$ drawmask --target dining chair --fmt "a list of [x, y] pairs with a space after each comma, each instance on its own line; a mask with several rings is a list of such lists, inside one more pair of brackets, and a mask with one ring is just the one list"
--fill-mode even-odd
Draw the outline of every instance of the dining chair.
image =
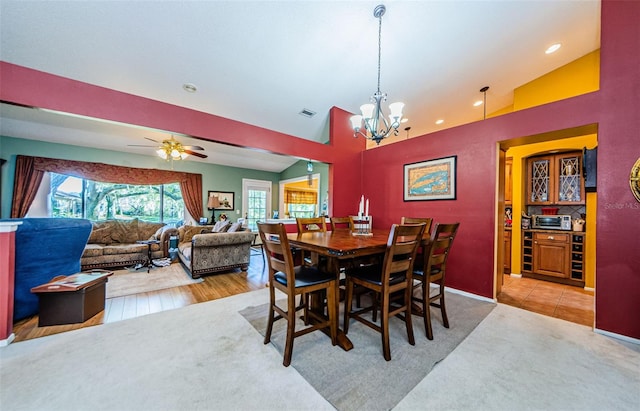
[[[427, 338], [433, 341], [433, 335], [431, 321], [431, 312], [430, 307], [440, 308], [444, 327], [449, 329], [449, 325], [445, 303], [445, 285], [446, 265], [450, 250], [459, 227], [459, 223], [442, 224], [436, 223], [430, 238], [430, 244], [425, 249], [423, 256], [423, 265], [414, 265], [413, 278], [415, 281], [414, 288], [421, 288], [421, 297], [412, 296], [413, 302], [419, 302], [420, 306], [412, 303], [414, 310], [414, 314], [421, 314], [423, 318]], [[432, 289], [431, 284], [438, 285]]]
[[[411, 316], [411, 294], [413, 290], [412, 271], [417, 248], [421, 240], [425, 227], [423, 223], [415, 225], [393, 225], [389, 234], [384, 259], [381, 265], [372, 265], [356, 267], [346, 270], [346, 295], [344, 315], [344, 333], [348, 333], [350, 319], [354, 319], [381, 333], [384, 359], [391, 361], [389, 335], [389, 319], [394, 316], [398, 316], [405, 321], [409, 344], [415, 345]], [[375, 295], [371, 305], [367, 307], [353, 309], [352, 304], [355, 285], [372, 291]], [[379, 309], [381, 313], [381, 318], [379, 323], [364, 318], [362, 314]]]
[[348, 217], [330, 217], [330, 222], [332, 230], [333, 231], [337, 230], [335, 229], [345, 228], [350, 230], [353, 231], [354, 227], [354, 222], [352, 217], [350, 216], [346, 216]]
[[[326, 232], [327, 230], [326, 222], [325, 217], [316, 217], [314, 218], [296, 218], [297, 228], [298, 233], [313, 232]], [[317, 266], [319, 262], [318, 254], [311, 253], [307, 256], [304, 250], [299, 250], [301, 255], [301, 260], [303, 264], [308, 265]]]
[[401, 224], [414, 224], [425, 223], [425, 230], [423, 234], [423, 240], [421, 244], [418, 248], [416, 255], [416, 259], [414, 263], [414, 267], [422, 267], [424, 262], [425, 246], [428, 246], [429, 241], [431, 232], [431, 228], [433, 220], [432, 218], [422, 217], [404, 217], [404, 215], [401, 219]]
[[[314, 331], [328, 328], [332, 344], [336, 346], [338, 316], [335, 291], [335, 274], [321, 271], [316, 268], [303, 265], [295, 267], [284, 224], [280, 223], [257, 223], [260, 235], [266, 251], [269, 270], [269, 288], [270, 298], [267, 329], [265, 335], [264, 344], [268, 344], [271, 340], [271, 336], [274, 322], [280, 319], [285, 319], [287, 323], [283, 365], [290, 366], [294, 339]], [[327, 317], [310, 309], [307, 300], [304, 296], [316, 292], [326, 292]], [[304, 309], [305, 327], [296, 331], [296, 313]], [[276, 289], [286, 294], [287, 298], [286, 308], [278, 305], [275, 293]], [[300, 304], [296, 305], [296, 298], [300, 294]]]

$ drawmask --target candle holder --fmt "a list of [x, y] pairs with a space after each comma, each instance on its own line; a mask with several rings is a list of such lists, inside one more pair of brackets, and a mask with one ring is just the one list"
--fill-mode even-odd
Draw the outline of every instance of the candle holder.
[[371, 230], [372, 224], [372, 217], [365, 215], [365, 216], [362, 215], [358, 216], [352, 216], [353, 221], [354, 225], [352, 235], [356, 236], [374, 236]]

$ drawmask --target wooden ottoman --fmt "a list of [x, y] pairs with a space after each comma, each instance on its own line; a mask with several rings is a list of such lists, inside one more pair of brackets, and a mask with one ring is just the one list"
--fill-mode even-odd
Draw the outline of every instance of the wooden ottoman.
[[83, 272], [67, 276], [58, 276], [45, 284], [32, 288], [31, 292], [37, 294], [39, 299], [39, 319], [38, 326], [45, 326], [80, 323], [85, 321], [104, 310], [105, 302], [105, 285], [112, 272], [104, 270], [94, 270], [90, 272]]

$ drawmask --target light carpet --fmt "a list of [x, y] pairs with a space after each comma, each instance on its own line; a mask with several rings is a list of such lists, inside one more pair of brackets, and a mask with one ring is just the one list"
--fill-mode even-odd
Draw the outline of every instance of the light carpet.
[[[246, 307], [260, 305], [269, 300], [267, 288], [260, 290], [182, 308], [11, 344], [0, 348], [0, 410], [150, 411], [173, 410], [328, 410], [335, 409], [292, 367], [282, 367], [282, 354], [270, 344], [264, 346], [261, 336], [238, 312]], [[427, 375], [393, 410], [428, 410], [636, 410], [640, 401], [640, 348], [593, 332], [587, 327], [498, 304], [471, 334]], [[343, 367], [327, 371], [328, 380], [340, 373]], [[381, 358], [378, 340], [371, 360]], [[294, 347], [294, 359], [314, 353], [297, 351]], [[416, 336], [421, 337], [416, 324]]]
[[[355, 348], [347, 352], [336, 346], [332, 346], [329, 337], [319, 331], [295, 338], [291, 365], [325, 398], [338, 410], [387, 410], [392, 408], [403, 398], [430, 372], [433, 367], [455, 349], [492, 310], [495, 304], [446, 292], [447, 309], [450, 325], [449, 329], [442, 327], [440, 310], [432, 310], [434, 341], [427, 340], [422, 319], [414, 316], [415, 347], [408, 344], [405, 323], [396, 317], [390, 320], [390, 334], [391, 362], [385, 361], [382, 354], [381, 334], [352, 319], [348, 335]], [[239, 312], [264, 336], [266, 330], [268, 309], [268, 303], [255, 307], [250, 307]], [[274, 323], [271, 342], [282, 356], [286, 332], [286, 321], [280, 320]], [[304, 323], [298, 319], [296, 329], [304, 329]]]
[[110, 276], [106, 285], [106, 298], [111, 298], [165, 289], [184, 285], [195, 284], [202, 282], [203, 278], [193, 279], [191, 277], [180, 263], [174, 263], [168, 266], [152, 268], [148, 274], [146, 267], [133, 271], [127, 269], [114, 271], [114, 274]]

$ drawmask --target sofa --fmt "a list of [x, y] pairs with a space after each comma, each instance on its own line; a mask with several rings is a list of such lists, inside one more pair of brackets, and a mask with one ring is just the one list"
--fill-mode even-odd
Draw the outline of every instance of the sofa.
[[199, 226], [185, 225], [178, 228], [178, 258], [193, 278], [198, 278], [202, 275], [239, 268], [245, 272], [248, 268], [250, 257], [250, 248], [257, 234], [247, 229], [243, 229], [235, 224], [226, 226], [227, 231], [212, 232], [215, 226], [209, 225]]
[[159, 244], [150, 244], [152, 259], [168, 257], [169, 236], [177, 235], [177, 228], [161, 223], [151, 223], [134, 219], [132, 220], [108, 220], [93, 223], [92, 230], [80, 261], [83, 271], [98, 268], [114, 268], [147, 263], [148, 257], [149, 245], [136, 243], [136, 241], [149, 240], [158, 240]]
[[80, 259], [91, 230], [91, 222], [85, 219], [67, 218], [22, 218], [18, 219], [8, 219], [0, 221], [20, 221], [15, 234], [15, 263], [13, 317], [14, 322], [37, 314], [39, 309], [38, 295], [31, 293], [31, 288], [47, 283], [53, 278], [60, 275], [71, 275], [80, 271]]

